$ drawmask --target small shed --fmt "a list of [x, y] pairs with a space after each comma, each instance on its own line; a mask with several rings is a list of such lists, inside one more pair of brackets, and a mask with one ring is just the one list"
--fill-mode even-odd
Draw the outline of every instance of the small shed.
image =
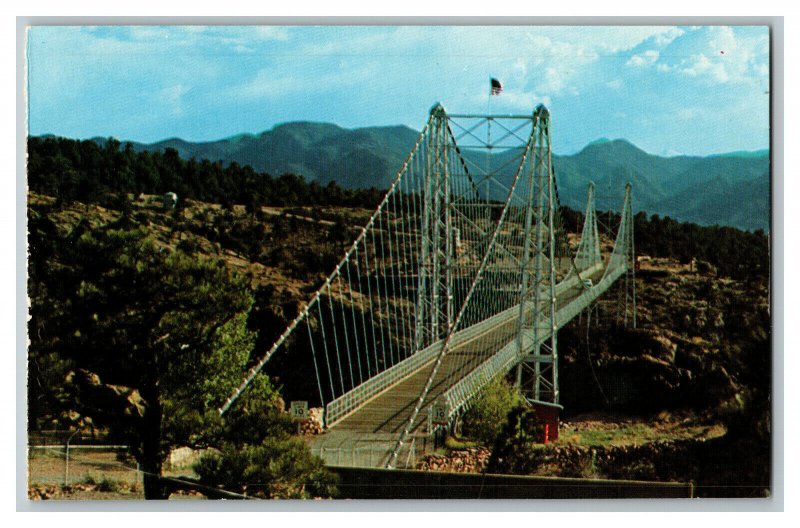
[[528, 400], [536, 413], [538, 420], [543, 424], [542, 435], [540, 441], [545, 444], [558, 440], [559, 430], [559, 422], [560, 414], [564, 407], [557, 404], [535, 400]]

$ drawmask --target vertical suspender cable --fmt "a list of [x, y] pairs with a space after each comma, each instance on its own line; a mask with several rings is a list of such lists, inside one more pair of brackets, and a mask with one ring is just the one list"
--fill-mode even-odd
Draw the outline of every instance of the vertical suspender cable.
[[[344, 307], [344, 296], [341, 278], [341, 272], [337, 276], [337, 282], [340, 292], [340, 297], [339, 301], [342, 317], [342, 326], [345, 338], [345, 346], [347, 354], [351, 384], [351, 388], [356, 385], [352, 367], [352, 359], [350, 349], [349, 335], [348, 335], [346, 314]], [[359, 383], [363, 382], [363, 378], [361, 376], [361, 366], [359, 362], [358, 367], [358, 371], [360, 376]]]
[[312, 332], [310, 326], [309, 318], [305, 318], [310, 346], [312, 353], [314, 367], [321, 403], [324, 409], [326, 403], [324, 398], [319, 370], [317, 365], [317, 361], [315, 349], [313, 342]]
[[327, 368], [328, 370], [331, 388], [331, 399], [336, 399], [336, 394], [334, 386], [333, 376], [330, 361], [327, 343], [327, 339], [324, 327], [324, 316], [322, 310], [322, 304], [318, 296], [317, 298], [318, 300], [317, 305], [320, 318], [320, 326], [324, 352]]

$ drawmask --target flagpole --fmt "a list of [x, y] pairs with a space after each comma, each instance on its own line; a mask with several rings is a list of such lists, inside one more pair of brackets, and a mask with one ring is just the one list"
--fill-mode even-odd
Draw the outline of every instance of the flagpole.
[[[492, 79], [490, 76], [490, 90], [487, 96], [487, 115], [491, 117], [491, 102], [493, 90], [492, 85]], [[487, 148], [487, 152], [491, 153], [491, 119], [487, 119]], [[488, 175], [489, 163], [489, 158], [487, 154], [487, 173]]]
[[[487, 213], [487, 222], [491, 223], [490, 189], [491, 167], [491, 157], [492, 153], [491, 144], [491, 118], [487, 118], [487, 143], [486, 166], [486, 191]], [[487, 105], [487, 115], [491, 117], [491, 101], [493, 92], [492, 81], [492, 77], [490, 77], [490, 90], [488, 94]]]

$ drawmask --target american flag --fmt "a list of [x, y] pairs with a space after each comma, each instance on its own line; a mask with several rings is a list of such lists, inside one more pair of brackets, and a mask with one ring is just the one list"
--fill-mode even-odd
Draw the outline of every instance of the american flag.
[[491, 95], [500, 95], [502, 92], [502, 87], [501, 82], [494, 78], [491, 78], [490, 82], [491, 86]]

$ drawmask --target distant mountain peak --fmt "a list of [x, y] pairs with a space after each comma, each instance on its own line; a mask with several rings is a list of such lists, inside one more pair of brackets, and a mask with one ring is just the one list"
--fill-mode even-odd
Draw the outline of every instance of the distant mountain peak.
[[329, 134], [342, 132], [347, 130], [335, 124], [326, 122], [304, 121], [291, 121], [277, 124], [263, 133], [298, 132], [302, 133]]
[[646, 154], [644, 151], [629, 141], [623, 138], [613, 139], [609, 139], [604, 137], [595, 140], [586, 145], [579, 153], [592, 152], [603, 150], [613, 149]]

